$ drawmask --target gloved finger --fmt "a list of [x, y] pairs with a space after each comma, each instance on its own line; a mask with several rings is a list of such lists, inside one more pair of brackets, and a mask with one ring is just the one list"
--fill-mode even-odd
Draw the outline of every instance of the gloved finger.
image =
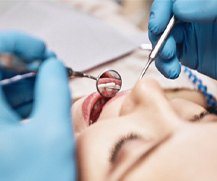
[[6, 53], [13, 54], [17, 56], [23, 60], [27, 62], [31, 62], [33, 60], [44, 60], [46, 51], [46, 46], [44, 42], [39, 39], [35, 38], [24, 33], [19, 32], [7, 31], [5, 32], [1, 32], [0, 37], [0, 53]]
[[190, 0], [186, 1], [180, 0], [175, 0], [173, 6], [173, 11], [176, 18], [186, 22], [205, 22], [203, 21], [209, 22], [213, 21], [216, 19], [217, 15], [216, 6], [217, 8], [217, 1], [215, 0], [210, 0], [206, 1], [202, 0]]
[[172, 14], [172, 0], [154, 0], [153, 4], [152, 5], [150, 15], [148, 28], [150, 32], [151, 32], [158, 35], [159, 34], [161, 34], [165, 29], [167, 25], [168, 24]]
[[173, 36], [170, 35], [165, 42], [160, 52], [159, 53], [159, 57], [166, 60], [169, 59], [170, 59], [176, 55], [176, 43], [173, 37]]
[[[176, 52], [176, 43], [173, 37], [173, 36], [170, 35], [165, 42], [158, 55], [160, 58], [165, 59], [170, 59], [175, 56]], [[157, 36], [150, 32], [149, 35], [149, 37], [152, 43], [153, 42], [152, 46], [153, 45], [154, 47], [157, 41], [157, 38], [160, 36]]]
[[171, 32], [172, 37], [173, 36], [176, 43], [177, 44], [183, 43], [184, 40], [185, 30], [187, 23], [180, 23], [176, 24], [173, 28]]
[[160, 35], [155, 35], [157, 34], [150, 32], [152, 31], [148, 31], [148, 35], [149, 39], [151, 42], [153, 47], [156, 45], [157, 41], [160, 37]]
[[189, 37], [186, 41], [185, 38], [185, 36], [189, 33], [186, 33], [186, 31], [187, 23], [178, 23], [178, 24], [174, 26], [172, 32], [171, 31], [171, 36], [173, 36], [176, 44], [176, 55], [179, 60], [180, 62], [180, 60], [183, 56], [184, 50], [185, 50], [185, 46], [189, 40]]
[[[9, 105], [15, 110], [17, 114], [23, 118], [28, 116], [31, 112], [31, 105], [33, 101], [33, 94], [35, 78], [28, 78], [12, 84], [4, 86], [3, 89]], [[24, 113], [23, 109], [24, 110], [26, 111]], [[25, 108], [25, 109], [23, 108], [24, 106]], [[22, 111], [20, 111], [21, 109]]]
[[[178, 23], [174, 28], [171, 33], [175, 40], [177, 44], [176, 45], [176, 53], [178, 58], [179, 58], [183, 65], [185, 65], [193, 69], [197, 69], [198, 65], [198, 53], [193, 53], [192, 55], [192, 52], [198, 52], [198, 40], [196, 35], [195, 37], [195, 26], [190, 23]], [[205, 46], [207, 45], [203, 44], [201, 45]], [[188, 55], [191, 54], [191, 56], [185, 56]], [[205, 39], [207, 38], [205, 37], [204, 37]], [[202, 48], [205, 49], [207, 48]]]
[[20, 119], [20, 118], [10, 106], [7, 101], [3, 90], [1, 85], [0, 87], [0, 125], [10, 125], [18, 123], [18, 122]]
[[181, 65], [179, 61], [176, 56], [172, 58], [168, 61], [167, 59], [166, 61], [158, 58], [155, 60], [155, 64], [158, 70], [167, 78], [172, 79], [176, 79], [179, 75], [181, 71]]
[[52, 51], [48, 49], [46, 49], [45, 55], [45, 59], [52, 58], [56, 58], [57, 57], [56, 54]]
[[[40, 66], [42, 62], [43, 61], [34, 61], [32, 62], [31, 62], [26, 65], [27, 69], [27, 70], [32, 71], [38, 71], [38, 69]], [[45, 60], [51, 58], [56, 58], [56, 54], [52, 51], [48, 49], [46, 49], [44, 57]]]
[[53, 120], [58, 120], [63, 121], [64, 118], [69, 118], [70, 114], [70, 110], [71, 102], [67, 76], [66, 70], [62, 63], [56, 59], [52, 58], [44, 62], [41, 67], [36, 81], [35, 94], [35, 102], [33, 110], [33, 118], [34, 116], [38, 117], [42, 116], [41, 120], [46, 119], [53, 118]]

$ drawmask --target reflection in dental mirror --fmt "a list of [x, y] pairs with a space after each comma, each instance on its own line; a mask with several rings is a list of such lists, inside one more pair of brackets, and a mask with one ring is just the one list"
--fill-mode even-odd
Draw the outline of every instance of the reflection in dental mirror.
[[115, 96], [120, 90], [122, 85], [122, 80], [120, 75], [117, 71], [113, 70], [108, 70], [99, 75], [97, 79], [96, 86], [98, 91], [101, 95], [101, 96], [110, 98], [111, 97]]

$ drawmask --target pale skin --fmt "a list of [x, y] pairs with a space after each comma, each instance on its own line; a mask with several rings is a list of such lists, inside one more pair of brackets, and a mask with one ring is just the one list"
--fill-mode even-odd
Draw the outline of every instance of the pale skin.
[[77, 159], [79, 180], [91, 181], [92, 180], [109, 180], [113, 181], [120, 180], [145, 180], [152, 181], [165, 180], [170, 181], [217, 180], [217, 174], [216, 170], [217, 166], [217, 146], [216, 142], [217, 132], [217, 116], [206, 113], [206, 102], [203, 96], [196, 91], [184, 90], [173, 91], [169, 90], [163, 90], [155, 80], [148, 79], [144, 79], [137, 82], [133, 89], [107, 103], [96, 122], [89, 126], [83, 120], [82, 114], [79, 110], [84, 99], [76, 101], [73, 106], [74, 126], [76, 135]]

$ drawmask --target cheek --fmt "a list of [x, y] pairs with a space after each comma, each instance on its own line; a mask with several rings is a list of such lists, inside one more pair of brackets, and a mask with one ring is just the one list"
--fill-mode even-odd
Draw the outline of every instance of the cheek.
[[84, 120], [81, 109], [83, 101], [82, 100], [80, 101], [81, 100], [77, 101], [77, 102], [73, 104], [72, 109], [71, 107], [72, 114], [73, 120], [72, 118], [73, 123], [73, 127], [75, 134], [80, 133], [80, 132], [88, 127], [88, 125]]

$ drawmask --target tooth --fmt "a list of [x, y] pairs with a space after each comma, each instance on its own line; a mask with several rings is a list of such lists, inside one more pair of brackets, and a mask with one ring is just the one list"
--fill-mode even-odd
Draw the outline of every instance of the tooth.
[[105, 91], [110, 92], [114, 90], [110, 87], [109, 87], [105, 89], [107, 90]]
[[106, 87], [110, 87], [115, 86], [115, 83], [113, 82], [109, 82], [111, 83], [106, 83]]
[[115, 79], [120, 79], [119, 75], [115, 73], [112, 75]]
[[107, 87], [107, 91], [108, 89], [115, 90], [120, 90], [121, 87], [119, 85], [115, 85], [113, 86]]
[[98, 84], [98, 88], [105, 88], [106, 84]]
[[99, 88], [108, 88], [112, 87], [112, 89], [115, 85], [115, 83], [114, 82], [110, 82], [110, 83], [103, 84], [99, 84], [98, 87]]
[[105, 92], [105, 87], [98, 87], [100, 93], [101, 91], [101, 93]]
[[96, 110], [98, 109], [98, 106], [96, 104], [93, 109]]
[[121, 87], [119, 85], [115, 85], [115, 89], [120, 89]]
[[94, 105], [93, 109], [95, 110], [99, 108], [100, 104], [100, 102], [98, 102]]
[[99, 88], [98, 86], [99, 92], [102, 92], [103, 90], [103, 88]]
[[115, 83], [111, 84], [105, 88], [109, 89], [114, 89], [115, 87]]

